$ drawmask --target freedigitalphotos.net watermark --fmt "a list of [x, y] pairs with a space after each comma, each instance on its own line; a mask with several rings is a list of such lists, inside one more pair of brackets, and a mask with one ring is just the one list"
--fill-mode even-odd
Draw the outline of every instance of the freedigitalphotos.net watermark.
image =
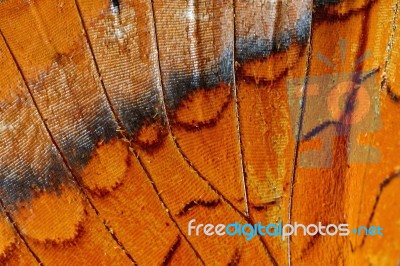
[[318, 234], [322, 236], [348, 236], [352, 234], [360, 236], [362, 235], [375, 236], [383, 236], [383, 228], [379, 226], [361, 226], [350, 229], [349, 224], [333, 224], [323, 225], [320, 221], [316, 224], [310, 224], [306, 225], [295, 222], [294, 224], [272, 223], [264, 225], [260, 222], [253, 224], [246, 223], [245, 225], [237, 222], [228, 224], [208, 224], [196, 223], [196, 219], [191, 219], [188, 224], [188, 236], [199, 236], [203, 235], [208, 236], [243, 236], [248, 242], [257, 235], [262, 236], [281, 237], [284, 241], [287, 237], [300, 235], [307, 236], [314, 236]]
[[[347, 160], [348, 164], [359, 163], [376, 163], [380, 161], [380, 151], [369, 144], [360, 143], [359, 139], [360, 135], [375, 132], [381, 128], [379, 97], [379, 89], [376, 78], [377, 69], [361, 71], [351, 70], [347, 72], [335, 72], [339, 68], [324, 55], [319, 52], [316, 57], [335, 73], [304, 78], [287, 80], [287, 85], [291, 124], [294, 137], [301, 141], [314, 139], [320, 142], [320, 147], [310, 150], [300, 151], [297, 164], [302, 168], [332, 168], [333, 145], [336, 137], [346, 136], [348, 140], [347, 147]], [[339, 45], [343, 70], [346, 56], [347, 44], [346, 40], [340, 40]], [[353, 63], [353, 70], [372, 54], [368, 51]]]

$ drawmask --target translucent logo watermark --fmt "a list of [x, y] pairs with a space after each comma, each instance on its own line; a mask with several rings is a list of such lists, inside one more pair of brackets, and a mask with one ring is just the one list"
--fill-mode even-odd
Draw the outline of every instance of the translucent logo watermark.
[[383, 236], [383, 228], [379, 226], [371, 226], [367, 228], [366, 226], [361, 226], [350, 230], [349, 224], [333, 224], [323, 225], [320, 221], [316, 224], [310, 224], [306, 225], [295, 222], [294, 224], [272, 223], [264, 225], [260, 222], [253, 224], [248, 224], [250, 223], [242, 224], [237, 222], [224, 225], [226, 224], [207, 224], [197, 223], [196, 219], [191, 219], [188, 224], [188, 236], [199, 236], [203, 235], [208, 236], [243, 236], [248, 242], [256, 236], [264, 236], [281, 237], [284, 241], [287, 237], [300, 235], [307, 236], [314, 236], [318, 234], [322, 236], [333, 236], [337, 235], [342, 236], [347, 236], [352, 233], [355, 235]]
[[[334, 139], [341, 136], [347, 136], [347, 160], [348, 164], [359, 163], [377, 163], [380, 159], [380, 151], [366, 143], [360, 143], [359, 136], [374, 132], [381, 128], [379, 97], [379, 89], [376, 79], [377, 68], [365, 71], [340, 72], [317, 76], [310, 76], [305, 79], [287, 79], [287, 84], [292, 131], [295, 138], [299, 132], [300, 120], [301, 126], [299, 141], [315, 139], [317, 148], [300, 152], [298, 159], [299, 166], [303, 168], [332, 168], [332, 163]], [[334, 64], [324, 55], [318, 53], [318, 59], [335, 70]], [[339, 43], [342, 54], [342, 62], [344, 62], [345, 56], [346, 42], [342, 40]], [[354, 63], [354, 68], [371, 54], [367, 52]]]

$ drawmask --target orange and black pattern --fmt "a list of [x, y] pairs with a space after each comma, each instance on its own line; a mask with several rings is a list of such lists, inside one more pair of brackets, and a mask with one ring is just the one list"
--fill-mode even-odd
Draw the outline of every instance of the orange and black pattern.
[[[399, 169], [400, 127], [397, 116], [400, 105], [400, 90], [397, 65], [400, 61], [398, 0], [176, 0], [0, 0], [0, 265], [265, 265], [393, 265], [399, 262], [400, 243]], [[239, 236], [188, 236], [187, 225], [192, 218], [204, 223], [309, 223], [367, 225], [379, 225], [385, 228], [384, 237], [355, 236], [340, 237], [298, 236], [285, 240], [278, 237], [259, 236], [249, 241]], [[319, 86], [329, 86], [333, 73], [346, 73], [345, 77], [357, 87], [344, 99], [335, 98], [345, 110], [335, 121], [319, 119], [330, 102], [323, 97], [314, 105], [312, 98], [316, 92], [314, 81], [320, 77], [329, 77]], [[367, 124], [361, 133], [350, 121], [357, 118], [357, 90], [366, 80], [376, 85], [373, 90], [376, 108], [371, 111], [379, 126]], [[301, 154], [325, 148], [325, 136], [329, 136], [330, 158], [318, 156], [317, 160], [329, 160], [329, 167], [304, 167]], [[376, 149], [380, 160], [356, 161], [363, 153], [370, 159]], [[299, 82], [293, 95], [288, 89], [293, 80]]]

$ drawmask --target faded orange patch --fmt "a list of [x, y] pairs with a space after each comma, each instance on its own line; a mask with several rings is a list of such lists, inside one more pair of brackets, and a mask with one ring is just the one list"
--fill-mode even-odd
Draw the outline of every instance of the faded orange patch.
[[[79, 18], [76, 10], [75, 3], [71, 1], [65, 1], [61, 4], [55, 5], [53, 0], [43, 0], [39, 1], [5, 1], [1, 3], [0, 14], [0, 26], [3, 33], [14, 53], [17, 58], [22, 58], [30, 63], [34, 62], [35, 67], [24, 67], [22, 62], [22, 68], [27, 79], [35, 78], [38, 74], [38, 70], [45, 70], [51, 63], [58, 54], [70, 54], [71, 48], [79, 46], [78, 50], [83, 50], [82, 46], [84, 38], [82, 32]], [[15, 29], [16, 21], [19, 26], [17, 31]], [[63, 39], [57, 36], [65, 36]], [[47, 47], [43, 50], [41, 47]], [[64, 18], [61, 21], [60, 17]]]
[[178, 123], [186, 126], [193, 127], [197, 127], [214, 123], [218, 120], [220, 115], [229, 102], [231, 91], [231, 87], [223, 83], [220, 83], [219, 87], [211, 90], [199, 89], [189, 95], [187, 99], [182, 102], [175, 112], [175, 118]]
[[126, 143], [115, 139], [108, 143], [100, 145], [96, 150], [88, 164], [84, 169], [81, 176], [85, 186], [92, 192], [100, 195], [112, 191], [120, 184], [121, 184], [126, 174], [128, 166], [126, 163], [120, 163], [127, 161], [129, 153]]
[[0, 216], [3, 219], [0, 219], [0, 256], [5, 255], [6, 255], [7, 250], [11, 248], [14, 243], [15, 245], [16, 239], [15, 235], [10, 225], [4, 216]]
[[134, 136], [134, 142], [140, 145], [147, 146], [152, 146], [156, 145], [160, 143], [162, 137], [165, 135], [164, 128], [163, 124], [161, 119], [156, 122], [149, 125], [146, 125], [142, 126], [138, 133]]
[[45, 242], [49, 241], [58, 243], [59, 242], [72, 241], [79, 235], [79, 225], [83, 222], [85, 215], [83, 200], [79, 192], [71, 188], [62, 187], [60, 194], [44, 192], [33, 198], [31, 204], [26, 206], [21, 206], [14, 213], [15, 220], [18, 221], [21, 232], [25, 235], [40, 242]]
[[299, 61], [299, 58], [305, 46], [300, 44], [293, 44], [285, 51], [280, 52], [271, 54], [267, 59], [261, 60], [255, 60], [251, 62], [246, 62], [246, 67], [241, 69], [243, 78], [250, 77], [256, 80], [256, 84], [258, 80], [274, 80], [278, 78], [284, 74], [286, 70], [290, 68]]

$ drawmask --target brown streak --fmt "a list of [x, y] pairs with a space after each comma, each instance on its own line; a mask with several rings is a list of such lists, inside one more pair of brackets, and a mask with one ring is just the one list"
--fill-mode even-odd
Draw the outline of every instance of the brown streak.
[[238, 248], [236, 248], [234, 253], [230, 261], [227, 265], [230, 266], [235, 266], [239, 265], [241, 257], [241, 255]]
[[219, 199], [211, 201], [199, 200], [193, 200], [188, 203], [178, 212], [177, 216], [180, 217], [184, 216], [185, 215], [195, 207], [200, 207], [200, 206], [213, 209], [214, 208], [218, 206], [221, 203]]
[[385, 78], [384, 81], [381, 81], [385, 83], [386, 90], [389, 97], [392, 101], [398, 104], [400, 103], [400, 96], [398, 95], [394, 92], [393, 92], [390, 84], [387, 84], [387, 82]]
[[162, 205], [162, 206], [166, 211], [168, 216], [172, 222], [173, 222], [180, 233], [184, 238], [195, 254], [196, 257], [201, 261], [204, 266], [206, 264], [205, 263], [198, 252], [194, 247], [193, 245], [188, 239], [185, 235], [182, 230], [179, 226], [177, 222], [172, 215], [170, 211], [162, 197], [157, 187], [156, 186], [154, 181], [149, 172], [145, 166], [140, 156], [134, 152], [133, 152], [139, 163], [144, 171], [145, 174], [157, 196]]
[[221, 119], [224, 112], [227, 108], [230, 103], [230, 101], [231, 95], [228, 95], [227, 100], [223, 104], [220, 110], [218, 111], [216, 116], [212, 118], [207, 121], [193, 121], [193, 123], [182, 122], [177, 120], [174, 115], [173, 113], [171, 116], [172, 124], [179, 126], [183, 128], [188, 131], [196, 131], [200, 130], [204, 128], [211, 128], [215, 126]]
[[311, 237], [309, 241], [307, 242], [306, 247], [303, 248], [300, 253], [300, 260], [304, 258], [309, 250], [313, 248], [318, 240], [321, 239], [321, 234], [317, 234], [317, 235]]
[[378, 0], [371, 0], [365, 5], [357, 9], [351, 10], [345, 14], [344, 15], [336, 14], [330, 14], [325, 11], [327, 11], [327, 7], [320, 8], [316, 13], [315, 11], [315, 18], [317, 22], [323, 21], [330, 20], [344, 21], [349, 19], [351, 17], [365, 11], [365, 10], [369, 10], [372, 6], [374, 4], [378, 2]]
[[[244, 75], [242, 71], [240, 66], [238, 70], [236, 75], [238, 80], [242, 81], [242, 80], [246, 82], [247, 83], [253, 83], [259, 85], [260, 87], [267, 86], [273, 83], [273, 82], [277, 82], [286, 77], [289, 70], [298, 63], [298, 59], [293, 65], [293, 66], [286, 67], [279, 75], [272, 79], [261, 78], [257, 78], [257, 79], [253, 76]], [[246, 61], [246, 63], [256, 62], [259, 61], [263, 62], [268, 60], [268, 58], [264, 58], [262, 59], [251, 59]], [[299, 53], [298, 58], [301, 58], [305, 53], [306, 49], [305, 49], [307, 45], [301, 45], [304, 46]], [[282, 51], [278, 51], [275, 53], [282, 53]], [[291, 44], [296, 46], [296, 43]]]
[[175, 241], [164, 258], [163, 262], [162, 263], [163, 266], [167, 266], [170, 265], [173, 257], [179, 247], [181, 243], [181, 237], [178, 235]]
[[256, 204], [249, 204], [251, 205], [249, 206], [257, 211], [262, 211], [267, 209], [271, 206], [275, 205], [279, 203], [278, 200], [272, 200], [272, 201], [264, 203]]
[[[385, 188], [392, 183], [392, 181], [399, 178], [400, 176], [400, 171], [395, 171], [397, 172], [394, 172], [384, 179], [379, 186], [379, 191], [377, 195], [376, 194], [375, 202], [373, 207], [367, 224], [367, 228], [369, 228], [375, 215], [380, 199]], [[359, 247], [362, 247], [365, 243], [365, 242], [367, 235], [364, 235], [361, 243]]]

